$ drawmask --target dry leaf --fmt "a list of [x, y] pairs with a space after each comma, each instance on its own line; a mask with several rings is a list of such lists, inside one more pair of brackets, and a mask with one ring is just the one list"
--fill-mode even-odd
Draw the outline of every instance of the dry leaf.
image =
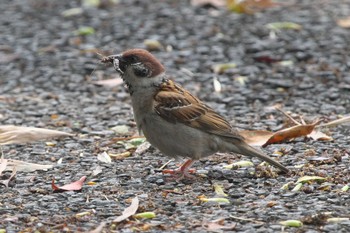
[[93, 84], [94, 84], [107, 87], [111, 88], [121, 85], [123, 82], [123, 80], [119, 78], [114, 78], [116, 79], [111, 79], [101, 80], [93, 82]]
[[343, 28], [350, 28], [350, 15], [349, 17], [341, 19], [338, 19], [337, 21], [337, 25]]
[[144, 142], [140, 145], [138, 146], [134, 153], [137, 155], [140, 155], [147, 151], [151, 146], [151, 144], [147, 141]]
[[130, 151], [126, 151], [121, 153], [115, 154], [109, 154], [110, 157], [116, 160], [121, 160], [130, 156], [131, 156], [131, 152]]
[[349, 221], [350, 219], [350, 218], [346, 217], [335, 217], [333, 218], [329, 218], [328, 217], [327, 222], [334, 223], [338, 223], [344, 221]]
[[126, 125], [118, 125], [111, 128], [112, 132], [113, 131], [118, 135], [124, 135], [128, 133], [129, 131], [129, 127]]
[[314, 129], [317, 123], [318, 125], [319, 121], [316, 122], [312, 124], [300, 125], [299, 125], [284, 129], [274, 133], [273, 136], [262, 146], [264, 147], [271, 144], [280, 142], [295, 138], [309, 135]]
[[55, 137], [59, 137], [74, 136], [73, 134], [68, 133], [59, 131], [40, 128], [29, 127], [25, 127], [10, 125], [2, 125], [4, 126], [0, 126], [0, 145], [15, 144], [26, 143]]
[[109, 156], [107, 152], [103, 152], [103, 153], [98, 154], [97, 159], [102, 162], [107, 163], [112, 163], [111, 157]]
[[227, 8], [231, 11], [238, 13], [252, 14], [256, 12], [260, 11], [264, 9], [274, 7], [279, 5], [281, 4], [276, 3], [271, 0], [227, 0]]
[[4, 158], [3, 154], [0, 161], [0, 177], [2, 173], [6, 168], [7, 166], [7, 159], [4, 159]]
[[24, 172], [32, 172], [38, 170], [45, 170], [50, 169], [54, 166], [52, 165], [46, 165], [31, 163], [26, 162], [18, 160], [8, 159], [7, 160], [7, 168], [4, 170], [13, 170], [15, 167], [17, 171]]
[[87, 211], [83, 211], [85, 212], [82, 212], [75, 214], [75, 217], [78, 218], [82, 218], [82, 217], [91, 215], [91, 212]]
[[228, 196], [224, 191], [222, 185], [215, 183], [213, 185], [215, 192], [218, 196]]
[[213, 77], [213, 81], [214, 91], [219, 93], [220, 91], [221, 93], [222, 87], [222, 86], [220, 82], [217, 77]]
[[101, 166], [97, 166], [92, 172], [92, 176], [96, 176], [102, 172], [102, 167]]
[[265, 25], [268, 29], [273, 30], [289, 29], [296, 30], [301, 30], [302, 28], [303, 27], [299, 24], [298, 24], [291, 22], [272, 22], [274, 23], [270, 23]]
[[303, 225], [303, 223], [301, 221], [297, 220], [285, 220], [287, 221], [283, 221], [279, 222], [281, 225], [291, 227], [302, 227]]
[[126, 208], [125, 209], [122, 214], [122, 215], [117, 217], [117, 218], [112, 221], [115, 222], [120, 222], [126, 219], [135, 214], [139, 206], [139, 201], [138, 197], [136, 197], [132, 199], [132, 202], [130, 206]]
[[52, 183], [52, 189], [55, 191], [77, 191], [81, 190], [82, 186], [86, 179], [86, 176], [84, 176], [79, 179], [79, 180], [74, 182], [60, 187], [55, 185], [55, 181], [53, 178]]
[[197, 197], [200, 201], [205, 202], [215, 202], [221, 204], [229, 204], [230, 202], [227, 198], [223, 198], [219, 197], [215, 198], [206, 198], [205, 195], [201, 195]]
[[[293, 119], [298, 125], [289, 128], [283, 129], [274, 133], [269, 131], [259, 130], [254, 131], [248, 130], [244, 130], [239, 132], [245, 139], [246, 143], [252, 146], [262, 146], [264, 147], [270, 144], [282, 142], [291, 139], [299, 137], [306, 136], [311, 138], [315, 140], [323, 140], [330, 141], [334, 139], [319, 131], [316, 129], [316, 125], [320, 123], [320, 120], [312, 124], [301, 124], [297, 122]], [[339, 122], [343, 123], [348, 121], [340, 118], [335, 124]], [[282, 111], [286, 116], [290, 118], [290, 116]], [[334, 123], [330, 122], [330, 126]]]
[[235, 162], [231, 164], [227, 165], [226, 165], [222, 168], [227, 169], [236, 169], [244, 167], [251, 167], [255, 165], [250, 161], [246, 161], [242, 160], [242, 161]]
[[151, 219], [156, 217], [156, 214], [153, 212], [144, 212], [136, 214], [133, 216], [133, 217], [137, 219]]
[[212, 68], [214, 72], [214, 73], [219, 74], [220, 74], [226, 71], [227, 70], [232, 69], [237, 67], [238, 66], [234, 63], [224, 63], [220, 64], [216, 64], [212, 66]]
[[317, 182], [323, 182], [327, 179], [326, 178], [318, 176], [302, 176], [304, 177], [300, 177], [297, 181], [297, 183], [304, 183], [316, 181]]
[[273, 135], [274, 133], [269, 131], [261, 130], [244, 130], [239, 132], [245, 139], [246, 143], [247, 143], [252, 146], [261, 146], [265, 144]]
[[61, 11], [61, 15], [64, 17], [69, 17], [73, 16], [80, 15], [83, 13], [83, 8], [71, 8], [66, 10], [62, 12]]
[[306, 136], [313, 139], [313, 140], [328, 141], [333, 141], [333, 138], [316, 129], [315, 129], [308, 135]]

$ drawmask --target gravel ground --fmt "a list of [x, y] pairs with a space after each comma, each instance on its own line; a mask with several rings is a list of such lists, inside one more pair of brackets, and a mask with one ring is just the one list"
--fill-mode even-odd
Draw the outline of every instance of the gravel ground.
[[[92, 81], [117, 77], [112, 68], [100, 64], [96, 51], [111, 54], [121, 52], [128, 48], [145, 48], [144, 39], [158, 40], [166, 49], [153, 52], [166, 66], [170, 75], [238, 126], [253, 129], [278, 130], [284, 125], [285, 117], [271, 108], [280, 103], [284, 110], [301, 115], [308, 121], [324, 116], [328, 122], [350, 112], [350, 90], [349, 57], [350, 31], [337, 25], [336, 20], [350, 15], [350, 1], [340, 0], [306, 1], [286, 1], [285, 5], [250, 15], [240, 15], [209, 7], [194, 7], [187, 1], [122, 1], [115, 5], [106, 0], [101, 8], [85, 7], [80, 15], [65, 17], [60, 14], [66, 10], [81, 6], [80, 1], [13, 0], [0, 2], [2, 8], [0, 31], [0, 123], [47, 128], [73, 133], [76, 137], [27, 144], [2, 146], [5, 158], [44, 164], [56, 164], [53, 169], [28, 173], [18, 172], [8, 187], [0, 185], [0, 232], [15, 232], [85, 232], [96, 228], [102, 222], [108, 222], [103, 231], [108, 232], [148, 231], [153, 232], [205, 232], [218, 225], [224, 228], [215, 231], [258, 232], [274, 232], [284, 230], [278, 222], [290, 219], [303, 220], [304, 226], [297, 228], [286, 228], [286, 232], [350, 232], [350, 221], [326, 222], [327, 217], [350, 217], [350, 193], [338, 191], [350, 181], [349, 137], [350, 127], [345, 125], [331, 129], [334, 142], [320, 142], [298, 139], [293, 142], [269, 146], [264, 150], [270, 154], [284, 147], [289, 152], [275, 159], [295, 171], [289, 175], [272, 175], [263, 169], [243, 168], [236, 170], [223, 170], [223, 165], [247, 158], [235, 155], [222, 154], [203, 159], [194, 165], [199, 174], [195, 180], [186, 180], [178, 183], [169, 180], [157, 169], [169, 160], [152, 147], [142, 153], [104, 163], [97, 160], [97, 155], [105, 151], [112, 153], [126, 152], [123, 145], [109, 142], [115, 137], [136, 135], [137, 131], [132, 115], [130, 100], [122, 85], [111, 88], [95, 85]], [[119, 224], [110, 224], [111, 220], [120, 215], [137, 194], [140, 200], [139, 212], [152, 211], [156, 213], [156, 218], [125, 221]], [[91, 185], [85, 184], [80, 192], [53, 193], [51, 186], [53, 177], [60, 186], [76, 180], [85, 175]], [[197, 196], [216, 197], [212, 184], [221, 184], [231, 204], [205, 203], [199, 200]], [[326, 182], [305, 184], [299, 192], [291, 191], [300, 176], [315, 175], [328, 178]], [[302, 25], [302, 30], [284, 30], [273, 32], [264, 25], [280, 21], [289, 21]], [[232, 62], [238, 66], [218, 75], [210, 69], [214, 64]], [[82, 26], [94, 27], [95, 31], [93, 35], [78, 35], [74, 32]], [[212, 80], [215, 75], [222, 84], [221, 93], [213, 92]], [[111, 128], [120, 125], [129, 126], [129, 132], [118, 135]], [[320, 156], [330, 158], [322, 162], [312, 159]], [[291, 61], [292, 65], [282, 66], [278, 61]], [[247, 76], [243, 86], [237, 76]], [[0, 179], [7, 179], [12, 172], [5, 172]], [[280, 190], [289, 181], [289, 190]], [[168, 167], [175, 167], [180, 161], [174, 161]], [[83, 217], [75, 214], [89, 211]], [[293, 166], [307, 164], [300, 169]], [[94, 174], [100, 168], [102, 173]], [[219, 219], [217, 225], [212, 222]]]

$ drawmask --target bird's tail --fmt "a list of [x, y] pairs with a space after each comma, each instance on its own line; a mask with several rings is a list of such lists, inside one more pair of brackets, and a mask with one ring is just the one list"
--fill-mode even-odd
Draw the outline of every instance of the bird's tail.
[[238, 149], [239, 149], [239, 153], [247, 156], [256, 157], [278, 168], [282, 171], [289, 174], [290, 170], [275, 160], [269, 157], [258, 150], [252, 147], [245, 143], [242, 143]]

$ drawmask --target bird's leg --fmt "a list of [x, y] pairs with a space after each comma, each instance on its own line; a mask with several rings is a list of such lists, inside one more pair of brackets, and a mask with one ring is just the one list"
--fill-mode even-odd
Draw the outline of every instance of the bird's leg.
[[195, 178], [189, 173], [194, 173], [195, 171], [195, 169], [190, 169], [190, 168], [194, 162], [193, 160], [189, 159], [188, 159], [178, 168], [174, 170], [170, 169], [166, 169], [162, 171], [164, 175], [165, 174], [171, 174], [175, 176], [175, 180], [178, 181], [184, 178]]

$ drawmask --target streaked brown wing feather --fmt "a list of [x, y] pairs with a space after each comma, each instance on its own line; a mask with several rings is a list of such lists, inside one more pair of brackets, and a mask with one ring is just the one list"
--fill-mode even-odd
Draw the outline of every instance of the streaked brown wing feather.
[[231, 126], [224, 118], [209, 107], [201, 102], [200, 100], [184, 89], [170, 80], [168, 80], [159, 86], [159, 92], [154, 96], [156, 112], [164, 119], [170, 122], [175, 123], [179, 122], [189, 126], [209, 133], [232, 138], [236, 138], [243, 139]]

